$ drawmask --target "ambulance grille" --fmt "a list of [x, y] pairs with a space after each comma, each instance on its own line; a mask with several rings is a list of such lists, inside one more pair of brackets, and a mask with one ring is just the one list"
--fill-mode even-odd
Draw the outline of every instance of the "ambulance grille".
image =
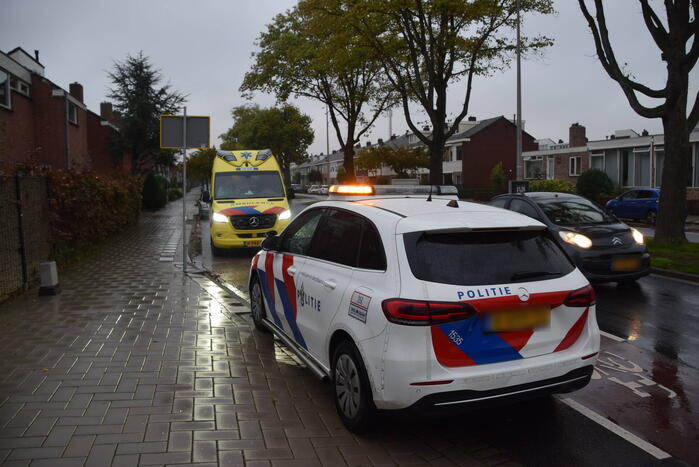
[[276, 214], [261, 214], [259, 215], [245, 215], [231, 216], [230, 220], [233, 227], [238, 230], [254, 230], [270, 228], [274, 226], [277, 217]]

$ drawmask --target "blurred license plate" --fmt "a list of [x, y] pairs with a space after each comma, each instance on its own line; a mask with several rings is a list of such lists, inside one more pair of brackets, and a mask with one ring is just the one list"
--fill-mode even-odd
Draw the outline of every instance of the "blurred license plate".
[[640, 257], [616, 257], [612, 259], [612, 263], [611, 267], [612, 271], [633, 271], [637, 270], [641, 268], [641, 261]]
[[243, 244], [244, 247], [253, 247], [260, 246], [261, 242], [261, 240], [254, 240], [250, 241], [244, 241]]
[[550, 309], [547, 307], [538, 307], [536, 308], [524, 308], [520, 309], [499, 311], [492, 313], [487, 321], [486, 329], [490, 332], [503, 332], [530, 329], [537, 327], [548, 325], [550, 320]]

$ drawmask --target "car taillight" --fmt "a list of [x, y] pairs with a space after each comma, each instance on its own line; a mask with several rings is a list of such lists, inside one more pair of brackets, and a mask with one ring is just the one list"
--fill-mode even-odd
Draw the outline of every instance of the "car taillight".
[[386, 317], [390, 322], [403, 325], [422, 326], [441, 324], [449, 322], [467, 319], [475, 314], [475, 310], [467, 303], [453, 302], [436, 302], [398, 299], [387, 299], [382, 302], [382, 308]]
[[570, 292], [566, 298], [563, 304], [570, 307], [587, 307], [595, 304], [596, 299], [596, 295], [594, 290], [590, 284], [586, 286], [581, 288]]

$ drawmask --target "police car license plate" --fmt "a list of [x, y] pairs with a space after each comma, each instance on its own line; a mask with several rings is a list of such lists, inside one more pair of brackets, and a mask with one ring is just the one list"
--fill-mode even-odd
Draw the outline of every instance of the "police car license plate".
[[611, 271], [635, 271], [641, 268], [641, 261], [640, 257], [634, 256], [630, 257], [614, 257], [612, 260]]
[[243, 244], [244, 247], [253, 247], [260, 246], [261, 242], [261, 240], [254, 240], [250, 241], [244, 241]]
[[547, 307], [531, 307], [512, 310], [507, 310], [497, 311], [490, 314], [486, 322], [486, 330], [490, 332], [503, 332], [530, 329], [543, 326], [548, 325], [550, 320], [550, 309]]

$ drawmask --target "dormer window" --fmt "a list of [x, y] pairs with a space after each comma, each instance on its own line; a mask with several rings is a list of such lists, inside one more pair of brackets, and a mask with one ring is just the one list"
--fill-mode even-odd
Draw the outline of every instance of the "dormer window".
[[70, 102], [68, 104], [68, 121], [73, 124], [78, 125], [78, 116], [77, 107], [74, 103]]

